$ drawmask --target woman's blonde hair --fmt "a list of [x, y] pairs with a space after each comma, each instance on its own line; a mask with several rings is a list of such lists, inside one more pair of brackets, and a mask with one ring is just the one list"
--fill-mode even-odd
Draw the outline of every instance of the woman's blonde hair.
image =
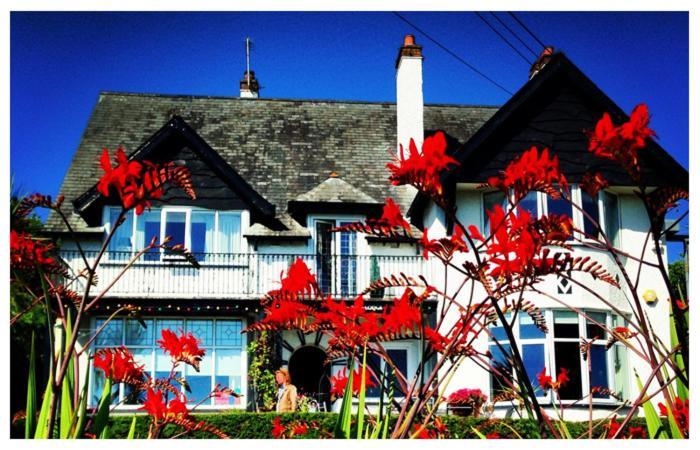
[[286, 383], [291, 383], [291, 378], [289, 372], [286, 368], [280, 368], [274, 373], [281, 373], [284, 377]]

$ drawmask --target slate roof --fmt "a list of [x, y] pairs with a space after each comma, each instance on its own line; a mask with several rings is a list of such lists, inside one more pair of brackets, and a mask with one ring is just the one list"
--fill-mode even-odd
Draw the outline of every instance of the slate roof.
[[298, 196], [294, 199], [295, 201], [310, 202], [337, 203], [383, 203], [375, 199], [338, 177], [332, 176], [327, 179], [309, 191]]
[[[259, 193], [275, 206], [280, 221], [289, 224], [291, 234], [301, 233], [300, 228], [287, 213], [288, 203], [318, 186], [334, 172], [344, 181], [366, 196], [380, 202], [387, 196], [395, 197], [405, 212], [412, 200], [411, 192], [389, 185], [385, 164], [390, 161], [396, 139], [396, 105], [391, 103], [315, 100], [249, 99], [234, 97], [218, 97], [102, 92], [94, 108], [60, 190], [65, 195], [67, 205], [92, 187], [102, 173], [97, 162], [103, 147], [114, 149], [121, 143], [128, 153], [139, 147], [175, 115], [180, 116]], [[490, 106], [425, 105], [424, 122], [426, 131], [442, 129], [463, 145], [498, 108]], [[65, 230], [57, 216], [50, 214], [45, 227], [48, 231], [61, 232]], [[90, 231], [80, 216], [73, 214], [69, 219], [78, 231]]]

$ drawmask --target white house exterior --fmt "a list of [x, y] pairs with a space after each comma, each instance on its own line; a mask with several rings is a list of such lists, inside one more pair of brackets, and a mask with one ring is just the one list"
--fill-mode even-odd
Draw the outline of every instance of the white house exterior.
[[[322, 289], [339, 298], [352, 298], [379, 275], [422, 274], [440, 286], [444, 276], [440, 262], [422, 257], [417, 241], [377, 239], [349, 232], [331, 233], [329, 228], [379, 215], [385, 197], [394, 197], [416, 228], [426, 227], [431, 238], [449, 235], [453, 227], [434, 204], [418, 197], [413, 189], [391, 186], [387, 181], [388, 149], [442, 129], [464, 160], [460, 170], [448, 183], [460, 222], [485, 227], [485, 210], [500, 200], [497, 195], [476, 187], [484, 178], [505, 167], [509, 153], [541, 144], [570, 157], [563, 170], [573, 169], [573, 201], [585, 203], [576, 180], [588, 162], [581, 136], [606, 109], [619, 116], [621, 111], [562, 54], [555, 55], [504, 107], [423, 105], [422, 49], [407, 36], [396, 63], [397, 104], [383, 103], [264, 99], [257, 96], [257, 80], [243, 79], [240, 98], [101, 93], [61, 190], [76, 208], [70, 219], [89, 255], [94, 257], [118, 210], [114, 201], [95, 194], [94, 185], [99, 176], [98, 158], [102, 148], [122, 145], [137, 158], [184, 161], [190, 166], [199, 199], [193, 203], [174, 195], [140, 216], [130, 215], [113, 240], [100, 267], [95, 293], [104, 289], [123, 267], [126, 257], [155, 237], [171, 236], [194, 253], [202, 266], [198, 270], [162, 252], [148, 253], [112, 287], [95, 312], [85, 339], [121, 304], [136, 304], [148, 325], [145, 330], [134, 320], [117, 316], [94, 343], [95, 348], [125, 344], [155, 377], [169, 368], [155, 342], [164, 327], [195, 332], [208, 352], [198, 373], [184, 369], [194, 403], [220, 382], [245, 395], [242, 399], [213, 398], [203, 409], [245, 408], [252, 400], [247, 378], [249, 336], [239, 331], [262, 316], [259, 298], [278, 285], [280, 274], [297, 257], [303, 258], [316, 274]], [[550, 333], [537, 332], [523, 316], [515, 333], [529, 373], [568, 367], [572, 375], [565, 402], [586, 396], [592, 386], [606, 387], [629, 400], [635, 394], [634, 368], [644, 377], [649, 367], [621, 345], [605, 352], [605, 338], [595, 343], [589, 372], [579, 350], [580, 337], [594, 332], [584, 320], [548, 296], [530, 297], [544, 312]], [[583, 206], [598, 215], [618, 246], [632, 255], [641, 255], [648, 226], [645, 209], [630, 187], [611, 175], [614, 186]], [[327, 393], [328, 377], [345, 365], [342, 360], [323, 368], [325, 336], [279, 332], [277, 351], [280, 362], [289, 366], [295, 384], [310, 393]], [[629, 307], [623, 293], [582, 273], [580, 281], [617, 304], [622, 315], [604, 306], [581, 287], [552, 278], [542, 284], [542, 290], [610, 326], [622, 325]], [[654, 291], [659, 300], [643, 305], [658, 335], [667, 342], [669, 331], [667, 293], [659, 274], [643, 267], [639, 292]], [[480, 388], [492, 397], [497, 391], [488, 373], [467, 361], [460, 366], [446, 393], [465, 387]], [[653, 162], [643, 161], [656, 186], [673, 183], [688, 174], [657, 145]], [[417, 339], [387, 343], [397, 366], [415, 373], [421, 352]], [[75, 271], [81, 270], [81, 260], [63, 225], [51, 215], [46, 228], [63, 238], [62, 256]], [[575, 254], [589, 254], [615, 275], [618, 271], [608, 255], [574, 245]], [[595, 415], [606, 414], [620, 402], [608, 395], [593, 400]], [[542, 214], [555, 206], [542, 193], [529, 198], [532, 211]], [[383, 300], [399, 293], [387, 288], [383, 296], [367, 298], [368, 308], [380, 308]], [[515, 415], [510, 403], [495, 403], [495, 415]], [[588, 403], [567, 412], [571, 418], [588, 418]], [[448, 274], [448, 291], [456, 290], [461, 279], [457, 274]], [[478, 346], [499, 354], [484, 334]], [[577, 228], [585, 228], [581, 213], [570, 211]], [[94, 373], [91, 393], [98, 396], [100, 380]], [[624, 266], [634, 274], [638, 264], [628, 259]], [[646, 246], [644, 259], [655, 259], [651, 246]], [[576, 105], [562, 114], [560, 104]]]

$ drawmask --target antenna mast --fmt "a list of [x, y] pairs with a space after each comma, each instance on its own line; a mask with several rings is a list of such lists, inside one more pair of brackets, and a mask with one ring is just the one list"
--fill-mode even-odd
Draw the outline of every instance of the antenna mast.
[[249, 37], [246, 37], [245, 44], [246, 42], [246, 72], [247, 82], [250, 87], [250, 53], [251, 41]]

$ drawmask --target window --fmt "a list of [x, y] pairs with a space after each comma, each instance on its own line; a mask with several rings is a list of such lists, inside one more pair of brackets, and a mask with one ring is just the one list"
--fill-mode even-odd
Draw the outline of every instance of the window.
[[[560, 389], [561, 399], [567, 401], [578, 400], [592, 392], [594, 401], [609, 401], [613, 399], [608, 394], [608, 389], [623, 399], [629, 399], [629, 374], [627, 349], [624, 344], [616, 343], [609, 351], [605, 349], [608, 337], [606, 331], [601, 327], [624, 326], [624, 318], [607, 312], [584, 310], [589, 320], [570, 310], [542, 310], [551, 331], [546, 335], [536, 327], [530, 316], [520, 312], [513, 329], [528, 377], [538, 397], [546, 397], [536, 380], [536, 375], [545, 367], [548, 374], [555, 377], [563, 367], [567, 370], [570, 381]], [[515, 374], [510, 362], [511, 348], [503, 327], [498, 322], [488, 327], [493, 335], [489, 343], [489, 349], [492, 355], [491, 364], [510, 374], [514, 378]], [[504, 386], [498, 378], [491, 374], [491, 394], [492, 398], [504, 390]], [[588, 341], [592, 341], [590, 351], [586, 356], [591, 358], [585, 360], [580, 346], [582, 337]], [[512, 320], [510, 314], [507, 319]]]
[[598, 199], [591, 198], [585, 191], [581, 190], [582, 207], [583, 213], [584, 233], [588, 236], [596, 238], [598, 236], [598, 232], [595, 223], [600, 224], [600, 219]]
[[[374, 354], [369, 354], [367, 358], [368, 362], [368, 368], [379, 371], [376, 378], [372, 377], [372, 379], [377, 386], [375, 387], [368, 387], [366, 390], [366, 397], [379, 397], [381, 390], [379, 380], [384, 374], [390, 379], [393, 384], [394, 393], [394, 397], [398, 397], [402, 396], [400, 388], [396, 376], [392, 376], [392, 370], [391, 366], [387, 365], [385, 360]], [[408, 373], [408, 349], [402, 348], [387, 348], [386, 351], [389, 357], [398, 370], [410, 380], [413, 375]], [[361, 367], [359, 361], [355, 367]]]
[[618, 196], [609, 192], [605, 191], [601, 193], [603, 206], [604, 218], [604, 229], [607, 236], [610, 241], [616, 248], [620, 248], [620, 239], [619, 235], [620, 227], [620, 218], [618, 202]]
[[[210, 394], [217, 384], [233, 389], [237, 393], [245, 393], [246, 358], [244, 337], [240, 333], [243, 326], [242, 319], [196, 319], [144, 318], [145, 328], [135, 319], [113, 319], [95, 341], [95, 348], [113, 347], [123, 345], [133, 353], [137, 363], [145, 365], [145, 371], [152, 377], [167, 378], [172, 367], [170, 356], [165, 354], [158, 346], [156, 341], [161, 338], [161, 330], [168, 329], [177, 332], [181, 330], [192, 333], [201, 341], [201, 345], [206, 351], [198, 372], [182, 363], [178, 365], [176, 376], [183, 376], [191, 389], [190, 394], [183, 390], [191, 404], [197, 403]], [[118, 385], [114, 387], [113, 405], [122, 400], [126, 405], [136, 405], [142, 399], [134, 397], [129, 386]], [[91, 400], [95, 406], [99, 400], [104, 386], [104, 379], [102, 370], [94, 370]], [[244, 406], [241, 401], [230, 396], [219, 396], [206, 401], [203, 405], [216, 406]], [[104, 319], [96, 319], [96, 329], [104, 323]], [[182, 389], [181, 385], [172, 382], [177, 389]]]
[[[513, 327], [513, 333], [519, 345], [519, 350], [523, 360], [528, 378], [538, 397], [545, 397], [545, 392], [539, 386], [537, 382], [537, 375], [545, 365], [545, 334], [535, 324], [531, 316], [523, 312], [519, 312]], [[504, 374], [510, 374], [514, 377], [514, 370], [511, 363], [512, 350], [504, 328], [499, 320], [489, 326], [492, 335], [489, 350], [492, 356], [491, 364], [497, 370]], [[500, 377], [491, 373], [491, 398], [507, 390], [507, 386]], [[510, 313], [505, 316], [509, 323], [514, 319]]]
[[490, 223], [489, 216], [487, 212], [492, 211], [496, 205], [500, 205], [504, 211], [507, 211], [507, 199], [505, 194], [500, 191], [483, 193], [483, 232], [486, 236], [490, 231]]
[[345, 296], [354, 295], [358, 292], [358, 279], [357, 275], [358, 265], [358, 237], [357, 233], [344, 231], [338, 232], [331, 231], [333, 228], [349, 224], [362, 219], [360, 217], [351, 219], [314, 219], [311, 226], [314, 231], [314, 240], [313, 247], [309, 250], [315, 253], [316, 270], [315, 270], [320, 289], [326, 293]]
[[[158, 243], [166, 236], [172, 237], [169, 245], [181, 244], [191, 251], [199, 261], [230, 261], [233, 255], [241, 252], [241, 212], [217, 211], [176, 207], [159, 209], [155, 208], [138, 216], [131, 212], [127, 216], [127, 220], [117, 231], [109, 247], [110, 259], [126, 259], [130, 252], [139, 250], [149, 244], [154, 237]], [[161, 250], [152, 249], [142, 258], [147, 261], [158, 261], [161, 257]], [[108, 217], [111, 225], [119, 214], [120, 208], [109, 208]]]

